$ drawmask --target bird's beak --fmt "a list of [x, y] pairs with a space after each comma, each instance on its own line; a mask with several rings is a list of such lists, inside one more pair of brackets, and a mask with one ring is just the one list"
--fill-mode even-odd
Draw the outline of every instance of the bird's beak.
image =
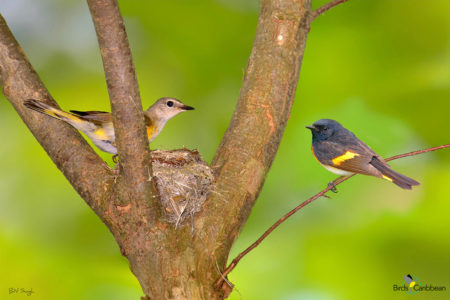
[[186, 110], [194, 110], [194, 107], [189, 106], [185, 105], [181, 107], [181, 109]]
[[315, 130], [316, 129], [314, 125], [307, 125], [309, 126], [305, 126], [305, 128], [312, 130]]

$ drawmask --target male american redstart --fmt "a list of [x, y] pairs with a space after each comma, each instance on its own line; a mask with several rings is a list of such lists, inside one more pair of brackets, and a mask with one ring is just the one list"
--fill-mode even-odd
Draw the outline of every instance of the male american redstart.
[[414, 186], [420, 183], [408, 177], [396, 172], [376, 153], [352, 133], [336, 121], [328, 119], [322, 119], [309, 126], [305, 126], [312, 131], [312, 152], [321, 165], [330, 171], [339, 175], [349, 175], [354, 173], [374, 176], [390, 181], [404, 189], [410, 189]]
[[[99, 111], [74, 111], [66, 112], [37, 100], [29, 99], [24, 102], [25, 106], [31, 109], [63, 121], [71, 125], [88, 136], [99, 149], [105, 152], [117, 155], [117, 149], [115, 145], [115, 136], [111, 113]], [[172, 98], [162, 98], [158, 100], [144, 112], [145, 121], [147, 134], [149, 142], [158, 136], [168, 120], [180, 113], [187, 110], [193, 110], [193, 107], [185, 105], [179, 100]]]

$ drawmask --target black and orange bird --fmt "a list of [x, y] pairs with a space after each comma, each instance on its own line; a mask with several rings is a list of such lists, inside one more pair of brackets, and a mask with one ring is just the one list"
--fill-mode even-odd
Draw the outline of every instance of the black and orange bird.
[[393, 170], [383, 159], [368, 146], [360, 140], [350, 131], [346, 129], [338, 122], [330, 119], [322, 119], [309, 126], [305, 126], [312, 131], [312, 150], [313, 154], [320, 164], [333, 173], [340, 175], [360, 174], [369, 175], [385, 179], [395, 184], [404, 189], [412, 189], [412, 186], [420, 185], [418, 182]]

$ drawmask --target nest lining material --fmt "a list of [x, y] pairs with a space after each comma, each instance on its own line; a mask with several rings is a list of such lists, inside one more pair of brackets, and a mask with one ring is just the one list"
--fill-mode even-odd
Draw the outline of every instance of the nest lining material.
[[168, 222], [173, 224], [177, 227], [182, 225], [186, 218], [193, 217], [195, 213], [201, 211], [202, 205], [206, 200], [214, 182], [214, 175], [207, 163], [203, 161], [198, 151], [193, 151], [186, 149], [178, 149], [169, 151], [155, 150], [151, 152], [152, 161], [153, 177], [160, 195], [161, 202]]

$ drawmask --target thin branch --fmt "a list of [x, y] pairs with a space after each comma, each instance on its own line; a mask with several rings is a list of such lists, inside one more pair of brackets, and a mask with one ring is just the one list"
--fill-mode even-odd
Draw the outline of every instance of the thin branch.
[[313, 12], [311, 16], [311, 21], [312, 21], [320, 15], [327, 11], [335, 6], [336, 6], [349, 0], [334, 0], [320, 7]]
[[157, 199], [153, 196], [153, 185], [147, 180], [148, 168], [151, 168], [150, 155], [146, 133], [144, 118], [136, 75], [128, 40], [123, 20], [116, 0], [87, 0], [95, 27], [101, 52], [111, 105], [117, 146], [120, 162], [120, 172], [122, 189], [127, 189], [130, 196], [129, 202], [144, 199], [154, 205], [158, 205]]
[[[353, 175], [339, 177], [333, 181], [333, 185], [330, 185], [325, 189], [303, 202], [299, 205], [286, 214], [276, 222], [260, 237], [252, 244], [235, 258], [233, 260], [223, 272], [221, 277], [215, 284], [216, 288], [220, 287], [223, 283], [223, 279], [234, 269], [241, 259], [257, 246], [272, 232], [281, 224], [295, 213], [301, 209], [315, 200], [319, 198], [339, 184], [349, 179], [356, 174], [351, 174]], [[449, 144], [439, 146], [422, 150], [415, 151], [398, 155], [385, 159], [385, 161], [390, 161], [401, 158], [412, 156], [450, 147], [450, 144]]]
[[390, 161], [410, 156], [414, 156], [416, 155], [434, 151], [450, 147], [450, 144], [445, 144], [447, 145], [443, 145], [430, 148], [422, 150], [419, 150], [407, 153], [401, 154], [385, 159], [385, 161]]
[[0, 14], [0, 83], [5, 96], [52, 160], [61, 171], [74, 188], [93, 210], [98, 214], [103, 210], [102, 205], [108, 194], [112, 173], [104, 162], [74, 128], [62, 122], [34, 112], [24, 106], [23, 102], [29, 98], [33, 98], [56, 107], [58, 106], [49, 93], [30, 63], [8, 27], [4, 19]]

